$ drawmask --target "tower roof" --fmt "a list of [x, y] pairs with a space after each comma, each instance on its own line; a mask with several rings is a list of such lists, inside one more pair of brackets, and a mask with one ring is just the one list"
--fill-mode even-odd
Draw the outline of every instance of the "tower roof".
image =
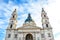
[[16, 9], [13, 11], [16, 12]]
[[17, 18], [17, 10], [15, 8], [13, 12], [12, 12], [10, 20], [16, 20]]
[[45, 12], [44, 9], [45, 8], [42, 8], [42, 12]]
[[33, 21], [29, 12], [27, 19], [24, 21], [27, 22]]
[[12, 14], [12, 15], [16, 14], [17, 10], [15, 8]]

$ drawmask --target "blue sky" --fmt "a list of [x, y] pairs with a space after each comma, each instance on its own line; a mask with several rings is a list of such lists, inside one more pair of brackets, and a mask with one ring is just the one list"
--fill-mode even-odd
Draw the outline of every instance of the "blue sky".
[[[58, 40], [56, 39], [60, 40], [59, 36], [60, 38], [60, 30], [59, 32], [60, 28], [59, 30], [60, 22], [60, 17], [59, 19], [60, 15], [59, 12], [60, 14], [59, 9], [60, 11], [60, 5], [58, 4], [60, 4], [59, 0], [0, 0], [0, 40], [5, 40], [6, 28], [7, 28], [9, 24], [9, 20], [11, 16], [11, 15], [15, 8], [17, 9], [18, 18], [17, 19], [18, 21], [17, 25], [19, 25], [17, 27], [23, 26], [21, 25], [23, 24], [25, 19], [27, 18], [27, 14], [30, 13], [31, 13], [31, 15], [34, 21], [36, 22], [37, 26], [42, 27], [41, 24], [41, 8], [43, 7], [45, 11], [46, 11], [48, 16], [50, 20], [49, 20], [51, 24], [51, 25], [53, 28], [53, 32], [55, 40]], [[35, 16], [37, 17], [34, 17]], [[21, 21], [22, 21], [22, 22], [21, 23]]]

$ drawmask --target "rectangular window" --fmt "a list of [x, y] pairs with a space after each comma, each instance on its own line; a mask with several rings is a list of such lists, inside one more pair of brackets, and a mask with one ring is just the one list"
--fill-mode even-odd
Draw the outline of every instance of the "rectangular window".
[[17, 38], [17, 34], [15, 34], [15, 38]]
[[11, 34], [8, 34], [8, 38], [12, 37], [11, 36]]
[[44, 38], [44, 34], [41, 34], [41, 37]]
[[48, 37], [51, 37], [50, 33], [48, 33]]

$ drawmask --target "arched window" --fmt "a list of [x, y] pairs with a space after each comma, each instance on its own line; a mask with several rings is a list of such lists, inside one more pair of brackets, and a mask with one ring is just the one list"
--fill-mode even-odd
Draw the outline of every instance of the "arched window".
[[12, 24], [11, 23], [10, 28], [12, 28]]
[[46, 24], [46, 27], [48, 27], [48, 24]]
[[46, 15], [43, 16], [46, 17]]
[[14, 19], [14, 14], [13, 17]]

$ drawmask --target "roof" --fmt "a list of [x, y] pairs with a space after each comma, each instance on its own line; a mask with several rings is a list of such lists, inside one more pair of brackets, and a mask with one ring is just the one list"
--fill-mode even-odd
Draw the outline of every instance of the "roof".
[[33, 21], [29, 12], [27, 19], [26, 18], [25, 22], [29, 22]]

